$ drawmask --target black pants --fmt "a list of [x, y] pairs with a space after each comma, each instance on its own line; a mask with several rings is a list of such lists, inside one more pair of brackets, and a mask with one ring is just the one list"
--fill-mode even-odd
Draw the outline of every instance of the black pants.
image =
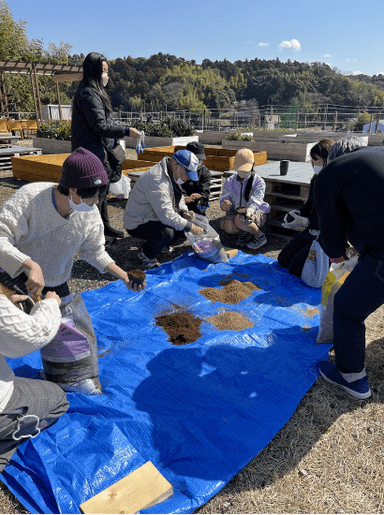
[[106, 229], [110, 228], [110, 224], [108, 212], [107, 201], [107, 196], [109, 189], [109, 184], [108, 187], [104, 193], [99, 194], [99, 201], [97, 205], [98, 209], [99, 209], [102, 220], [103, 221], [104, 229]]
[[127, 231], [133, 237], [146, 240], [143, 246], [143, 251], [146, 256], [151, 259], [155, 258], [160, 253], [163, 248], [172, 244], [179, 240], [184, 241], [185, 237], [184, 231], [177, 231], [170, 227], [165, 225], [160, 222], [149, 222], [139, 226], [135, 229]]
[[280, 266], [284, 268], [288, 268], [289, 272], [295, 276], [300, 277], [312, 243], [316, 237], [309, 233], [308, 229], [305, 230], [296, 234], [292, 239], [282, 250], [279, 254], [277, 259]]

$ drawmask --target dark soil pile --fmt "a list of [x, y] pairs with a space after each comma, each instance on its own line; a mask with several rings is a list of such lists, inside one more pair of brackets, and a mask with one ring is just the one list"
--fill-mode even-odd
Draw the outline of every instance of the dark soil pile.
[[252, 322], [243, 315], [237, 312], [229, 311], [225, 311], [211, 317], [207, 318], [207, 321], [214, 325], [217, 329], [222, 331], [227, 330], [232, 330], [239, 331], [243, 330], [247, 328], [252, 328], [255, 324]]
[[170, 342], [175, 345], [183, 345], [194, 342], [201, 336], [200, 330], [201, 320], [186, 312], [181, 312], [164, 315], [162, 315], [155, 318], [157, 326], [163, 327], [169, 337]]
[[226, 304], [237, 304], [251, 295], [254, 290], [260, 290], [259, 287], [251, 282], [241, 282], [237, 280], [224, 280], [219, 283], [224, 286], [222, 289], [212, 288], [211, 287], [200, 290], [198, 292], [208, 299], [215, 302], [220, 302]]

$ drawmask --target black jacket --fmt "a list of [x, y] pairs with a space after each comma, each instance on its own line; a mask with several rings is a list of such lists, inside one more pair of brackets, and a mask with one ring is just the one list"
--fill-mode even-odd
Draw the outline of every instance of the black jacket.
[[119, 139], [129, 134], [129, 127], [115, 124], [113, 119], [106, 109], [103, 99], [96, 90], [82, 82], [78, 88], [73, 102], [71, 132], [71, 141], [72, 151], [82, 147], [94, 153], [101, 160], [108, 173], [109, 165], [106, 151], [103, 143], [103, 139], [106, 144], [110, 143], [111, 139]]
[[[202, 204], [207, 206], [209, 200], [211, 184], [211, 175], [209, 169], [205, 165], [201, 165], [197, 170], [199, 181], [195, 181], [189, 180], [183, 183], [182, 188], [185, 192], [187, 196], [191, 195], [193, 193], [199, 193], [201, 196]], [[189, 210], [197, 212], [197, 207], [201, 200], [197, 200], [187, 204]]]
[[360, 147], [350, 153], [337, 158], [326, 166], [318, 175], [315, 186], [315, 196], [320, 229], [319, 241], [326, 254], [331, 258], [337, 258], [343, 255], [349, 241], [360, 254], [369, 254], [376, 257], [384, 252], [384, 147]]
[[315, 182], [317, 178], [317, 175], [314, 175], [310, 183], [310, 187], [307, 201], [299, 210], [302, 216], [308, 218], [309, 222], [309, 228], [319, 230], [318, 218], [316, 208], [316, 201], [314, 193], [315, 186]]

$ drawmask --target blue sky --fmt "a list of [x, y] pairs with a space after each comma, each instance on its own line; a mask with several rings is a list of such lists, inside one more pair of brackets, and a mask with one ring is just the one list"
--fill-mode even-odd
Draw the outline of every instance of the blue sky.
[[206, 58], [212, 61], [225, 59], [232, 61], [258, 58], [267, 60], [278, 58], [284, 62], [288, 59], [311, 63], [315, 61], [325, 62], [345, 73], [361, 72], [367, 75], [384, 73], [384, 0], [207, 0], [198, 0], [186, 2], [179, 0], [143, 0], [139, 1], [123, 0], [104, 1], [96, 0], [67, 0], [63, 3], [50, 0], [7, 0], [8, 5], [15, 21], [22, 20], [27, 21], [27, 34], [30, 39], [42, 39], [46, 49], [51, 41], [57, 45], [62, 41], [72, 45], [71, 53], [84, 54], [94, 51], [102, 53], [109, 59], [120, 57], [148, 57], [159, 52], [170, 54], [200, 63]]

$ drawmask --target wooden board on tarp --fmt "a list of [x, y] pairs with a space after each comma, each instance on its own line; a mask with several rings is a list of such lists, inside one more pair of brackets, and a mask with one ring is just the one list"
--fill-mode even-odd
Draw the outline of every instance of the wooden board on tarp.
[[148, 508], [165, 500], [173, 494], [173, 487], [161, 474], [151, 462], [147, 462], [127, 476], [80, 505], [81, 512], [85, 514], [133, 514], [141, 510]]

